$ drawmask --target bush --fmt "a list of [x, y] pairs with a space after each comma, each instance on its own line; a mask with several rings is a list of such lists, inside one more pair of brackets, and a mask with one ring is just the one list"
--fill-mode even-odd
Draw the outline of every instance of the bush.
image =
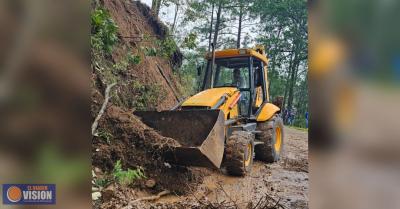
[[149, 107], [156, 107], [159, 102], [165, 98], [165, 95], [161, 94], [161, 86], [158, 84], [145, 85], [137, 81], [133, 81], [132, 86], [134, 94], [136, 94], [135, 102], [133, 103], [133, 107], [138, 110], [145, 110], [152, 109]]
[[141, 57], [138, 55], [134, 55], [130, 53], [128, 53], [127, 58], [128, 62], [132, 64], [136, 64], [136, 65], [141, 63]]
[[195, 49], [197, 46], [196, 42], [197, 36], [198, 35], [194, 33], [190, 33], [187, 37], [185, 37], [183, 42], [181, 46], [183, 48], [191, 49]]
[[155, 43], [156, 46], [154, 47], [141, 47], [141, 50], [144, 52], [145, 56], [161, 56], [168, 59], [169, 58], [174, 54], [177, 49], [177, 46], [175, 42], [172, 38], [168, 37], [163, 40], [159, 40], [152, 38], [148, 38], [149, 40], [149, 42]]
[[112, 19], [108, 12], [103, 9], [95, 9], [91, 14], [91, 42], [92, 48], [110, 53], [112, 52], [114, 46], [118, 41], [117, 33], [118, 27]]
[[163, 40], [159, 41], [158, 44], [160, 48], [161, 52], [161, 56], [168, 58], [172, 56], [177, 49], [177, 46], [175, 42], [172, 38], [168, 37]]
[[121, 162], [119, 159], [114, 166], [113, 175], [114, 179], [120, 184], [125, 186], [131, 184], [136, 180], [139, 179], [146, 178], [146, 177], [142, 168], [138, 168], [134, 170], [132, 170], [128, 168], [128, 170], [123, 170], [122, 167]]
[[113, 65], [113, 69], [114, 68], [118, 71], [125, 71], [130, 64], [140, 64], [141, 60], [141, 57], [138, 55], [133, 55], [132, 53], [128, 53], [125, 57], [123, 57], [120, 61]]

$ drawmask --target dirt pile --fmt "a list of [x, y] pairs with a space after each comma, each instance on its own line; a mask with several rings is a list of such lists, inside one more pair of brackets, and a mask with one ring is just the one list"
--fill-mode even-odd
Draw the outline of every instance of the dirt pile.
[[[144, 49], [159, 47], [153, 42], [168, 39], [168, 28], [157, 19], [151, 12], [149, 7], [137, 1], [101, 0], [93, 2], [92, 6], [106, 10], [112, 19], [118, 27], [118, 41], [111, 54], [92, 52], [92, 94], [91, 115], [94, 121], [104, 101], [104, 94], [106, 87], [112, 83], [117, 83], [112, 89], [110, 101], [99, 121], [97, 129], [97, 136], [93, 136], [92, 145], [93, 187], [92, 192], [93, 204], [95, 208], [118, 208], [128, 203], [125, 201], [166, 191], [177, 196], [186, 193], [188, 189], [201, 182], [202, 174], [195, 169], [176, 166], [166, 163], [163, 158], [163, 153], [180, 145], [173, 139], [161, 135], [141, 122], [140, 118], [133, 115], [133, 110], [140, 109], [144, 110], [149, 109], [163, 110], [168, 109], [175, 105], [180, 97], [180, 84], [174, 74], [173, 69], [182, 63], [182, 55], [177, 48], [168, 58], [164, 54], [147, 56]], [[117, 161], [121, 161], [122, 170], [143, 168], [146, 178], [136, 180], [131, 184], [123, 186], [118, 183], [112, 175]], [[140, 57], [140, 62], [135, 64], [125, 62], [125, 58], [130, 54]]]
[[[172, 166], [164, 162], [162, 155], [167, 149], [180, 146], [178, 142], [173, 139], [159, 135], [157, 132], [143, 124], [138, 117], [115, 106], [109, 106], [99, 124], [100, 129], [99, 133], [106, 132], [112, 135], [113, 141], [108, 141], [101, 137], [94, 137], [92, 149], [92, 165], [95, 167], [107, 172], [112, 171], [117, 160], [121, 160], [123, 168], [136, 168], [140, 166], [144, 168], [147, 179], [155, 179], [155, 186], [151, 189], [155, 192], [166, 190], [179, 194], [183, 193], [191, 183], [196, 183], [198, 177], [193, 174], [190, 169]], [[140, 182], [141, 186], [146, 189], [144, 182]]]

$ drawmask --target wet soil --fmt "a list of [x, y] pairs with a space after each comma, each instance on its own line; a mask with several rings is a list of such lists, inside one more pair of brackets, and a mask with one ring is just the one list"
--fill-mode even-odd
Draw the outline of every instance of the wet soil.
[[[186, 186], [184, 194], [177, 194], [173, 192], [154, 201], [141, 201], [133, 203], [131, 202], [139, 198], [156, 194], [144, 189], [136, 189], [132, 188], [123, 190], [119, 189], [115, 198], [108, 202], [102, 204], [100, 208], [203, 208], [207, 208], [204, 202], [221, 203], [231, 203], [234, 207], [241, 208], [252, 208], [261, 199], [267, 196], [272, 198], [282, 206], [270, 208], [308, 208], [308, 192], [309, 188], [308, 183], [308, 136], [307, 132], [290, 128], [285, 128], [285, 152], [281, 160], [277, 163], [267, 164], [255, 160], [251, 173], [244, 177], [233, 177], [226, 175], [224, 170], [215, 170], [203, 168], [188, 168], [191, 174], [195, 174], [202, 177], [196, 180], [201, 182], [195, 186]], [[172, 184], [180, 180], [185, 181], [176, 175]]]
[[204, 197], [208, 198], [212, 202], [232, 201], [242, 208], [246, 208], [249, 202], [255, 202], [264, 196], [268, 195], [276, 199], [284, 206], [288, 208], [308, 208], [308, 136], [307, 132], [290, 128], [285, 128], [285, 152], [283, 158], [278, 163], [266, 164], [261, 162], [255, 161], [253, 168], [251, 173], [245, 177], [232, 177], [224, 174], [223, 170], [219, 172], [209, 172], [209, 175], [205, 177], [203, 182], [194, 192], [195, 198], [189, 196], [185, 197], [165, 197], [160, 199], [157, 203], [168, 203], [182, 201], [186, 202], [195, 201]]

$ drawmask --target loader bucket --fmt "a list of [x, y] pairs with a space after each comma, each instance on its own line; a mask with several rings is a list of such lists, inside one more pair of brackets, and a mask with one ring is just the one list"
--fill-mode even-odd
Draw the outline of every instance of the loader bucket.
[[224, 114], [219, 110], [183, 110], [181, 111], [164, 111], [160, 112], [152, 111], [137, 111], [133, 113], [142, 118], [143, 122], [150, 127], [160, 132], [161, 135], [172, 138], [179, 142], [181, 146], [176, 148], [171, 151], [165, 153], [165, 159], [170, 162], [175, 164], [191, 166], [214, 167], [220, 168], [224, 151]]

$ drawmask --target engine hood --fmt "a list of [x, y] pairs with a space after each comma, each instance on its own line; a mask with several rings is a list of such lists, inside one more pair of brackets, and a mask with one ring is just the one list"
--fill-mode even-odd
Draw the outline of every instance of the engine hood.
[[202, 106], [211, 107], [215, 105], [221, 97], [225, 94], [229, 96], [232, 96], [238, 89], [234, 87], [223, 87], [219, 88], [216, 88], [204, 90], [205, 91], [200, 92], [186, 100], [181, 106]]

